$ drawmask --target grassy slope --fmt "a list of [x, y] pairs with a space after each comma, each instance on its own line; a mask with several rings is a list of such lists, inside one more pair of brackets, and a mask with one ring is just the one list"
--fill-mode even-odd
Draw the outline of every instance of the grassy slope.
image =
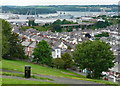
[[32, 69], [31, 70], [32, 73], [34, 74], [49, 75], [55, 76], [58, 77], [73, 78], [79, 78], [74, 75], [76, 75], [81, 77], [85, 77], [83, 76], [78, 74], [65, 70], [53, 69], [48, 67], [44, 67], [39, 65], [26, 62], [22, 61], [18, 61], [8, 60], [3, 59], [2, 62], [2, 68], [4, 69], [11, 70], [15, 70], [20, 72], [24, 72], [24, 66], [26, 65], [30, 65]]
[[[8, 70], [13, 70], [21, 72], [24, 72], [24, 66], [26, 65], [30, 65], [32, 69], [32, 73], [35, 74], [48, 75], [57, 76], [55, 77], [60, 77], [69, 78], [82, 80], [95, 82], [99, 83], [108, 84], [117, 84], [109, 81], [97, 80], [85, 78], [85, 77], [79, 74], [74, 73], [66, 70], [54, 69], [48, 67], [44, 67], [39, 65], [26, 62], [22, 61], [7, 60], [3, 59], [2, 62], [2, 68]], [[4, 78], [3, 81], [4, 83]]]
[[[11, 76], [15, 76], [24, 78], [24, 74], [13, 73], [7, 72], [2, 72], [0, 75]], [[41, 77], [33, 75], [31, 75], [31, 78], [43, 80], [55, 81], [53, 79]]]
[[2, 78], [2, 84], [29, 84], [27, 83], [32, 84], [52, 84], [54, 83], [46, 82], [37, 81], [27, 80], [23, 80], [19, 79], [15, 80], [17, 79], [7, 78]]

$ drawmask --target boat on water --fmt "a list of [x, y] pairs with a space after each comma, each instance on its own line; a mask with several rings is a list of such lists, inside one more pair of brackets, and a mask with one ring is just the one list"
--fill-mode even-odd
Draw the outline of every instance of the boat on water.
[[36, 18], [40, 18], [43, 19], [41, 18], [46, 19], [73, 19], [74, 17], [74, 16], [70, 14], [66, 14], [65, 12], [61, 13], [63, 12], [60, 13], [55, 15], [50, 15], [45, 17], [41, 16], [37, 15], [39, 16], [36, 16]]

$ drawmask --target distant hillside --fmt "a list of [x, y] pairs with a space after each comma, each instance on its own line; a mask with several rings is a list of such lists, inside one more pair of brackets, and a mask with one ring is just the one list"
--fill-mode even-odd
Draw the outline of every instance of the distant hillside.
[[42, 14], [55, 13], [58, 11], [79, 11], [84, 12], [88, 11], [93, 12], [99, 12], [103, 10], [103, 9], [107, 12], [117, 12], [118, 10], [118, 5], [51, 5], [49, 6], [2, 6], [2, 12], [7, 13], [9, 12], [17, 14], [36, 14], [34, 13], [38, 14]]
[[43, 14], [56, 13], [56, 11], [54, 9], [42, 7], [38, 8], [34, 7], [26, 7], [16, 6], [18, 7], [14, 6], [3, 6], [2, 8], [2, 12], [5, 13], [9, 13], [10, 12], [16, 14], [20, 14], [27, 15], [25, 14], [29, 15], [28, 14], [32, 15], [37, 14]]

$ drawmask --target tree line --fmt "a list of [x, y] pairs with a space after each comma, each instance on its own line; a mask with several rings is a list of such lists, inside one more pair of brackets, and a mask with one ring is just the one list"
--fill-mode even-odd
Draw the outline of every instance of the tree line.
[[9, 13], [10, 12], [14, 14], [18, 14], [27, 15], [25, 14], [30, 15], [28, 14], [32, 15], [39, 14], [44, 14], [55, 13], [57, 12], [53, 9], [49, 8], [38, 8], [24, 7], [16, 7], [6, 6], [2, 6], [2, 12], [5, 13]]

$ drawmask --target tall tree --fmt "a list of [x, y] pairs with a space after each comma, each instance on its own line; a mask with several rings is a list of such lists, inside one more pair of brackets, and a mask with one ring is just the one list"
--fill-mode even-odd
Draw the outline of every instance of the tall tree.
[[8, 40], [5, 35], [2, 35], [2, 56], [6, 55], [8, 53], [10, 46], [8, 43]]
[[4, 20], [0, 20], [2, 21], [2, 57], [5, 58], [12, 59], [16, 58], [20, 58], [24, 59], [25, 57], [24, 49], [23, 48], [21, 44], [19, 38], [18, 40], [18, 35], [12, 32], [11, 33], [12, 28], [8, 22]]
[[110, 45], [102, 41], [96, 40], [98, 41], [92, 41], [94, 42], [90, 41], [84, 42], [81, 44], [76, 45], [76, 48], [74, 52], [73, 53], [73, 57], [75, 62], [81, 69], [85, 69], [85, 68], [87, 69], [89, 74], [87, 75], [90, 75], [90, 78], [95, 78], [99, 79], [102, 75], [100, 74], [104, 71], [108, 71], [108, 69], [113, 67], [114, 66], [114, 62], [113, 61], [115, 58], [112, 51], [109, 49], [111, 48]]
[[49, 66], [51, 65], [52, 59], [52, 54], [51, 49], [47, 43], [47, 42], [43, 40], [40, 42], [39, 43], [37, 46], [38, 47], [34, 49], [33, 56], [34, 54], [33, 62], [36, 62], [41, 64], [45, 64]]
[[63, 59], [64, 63], [64, 68], [66, 69], [71, 67], [73, 63], [71, 55], [69, 53], [65, 53], [60, 57]]
[[10, 45], [8, 41], [9, 38], [11, 33], [11, 29], [10, 26], [7, 21], [0, 19], [1, 23], [2, 21], [2, 27], [1, 25], [2, 29], [2, 57], [3, 57], [8, 54], [8, 53], [10, 49]]
[[25, 54], [23, 46], [21, 44], [20, 40], [18, 38], [18, 34], [14, 33], [13, 32], [10, 36], [9, 41], [8, 39], [10, 46], [11, 44], [10, 49], [8, 53], [7, 57], [12, 58], [14, 58], [25, 59]]

